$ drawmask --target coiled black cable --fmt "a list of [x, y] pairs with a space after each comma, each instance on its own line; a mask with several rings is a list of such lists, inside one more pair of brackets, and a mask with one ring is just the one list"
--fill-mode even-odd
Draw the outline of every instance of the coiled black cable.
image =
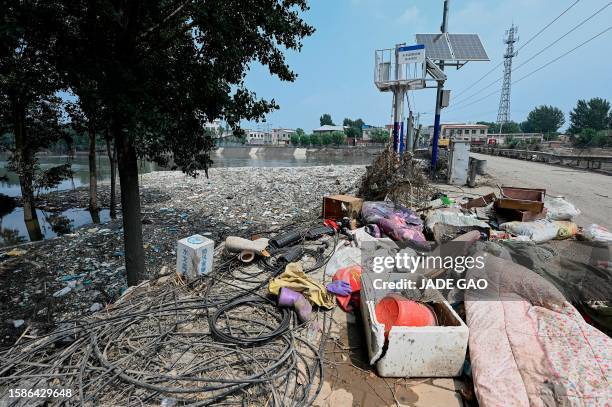
[[264, 310], [278, 321], [278, 326], [269, 328], [274, 328], [272, 331], [255, 336], [237, 336], [230, 333], [224, 332], [218, 328], [217, 322], [221, 316], [234, 309], [243, 306], [257, 307], [263, 309], [272, 303], [261, 298], [255, 297], [240, 298], [221, 306], [213, 313], [209, 317], [209, 324], [211, 332], [216, 338], [224, 342], [239, 345], [250, 345], [267, 342], [276, 338], [284, 333], [288, 330], [291, 318], [290, 312], [285, 308], [273, 308], [276, 313], [273, 314], [269, 309]]

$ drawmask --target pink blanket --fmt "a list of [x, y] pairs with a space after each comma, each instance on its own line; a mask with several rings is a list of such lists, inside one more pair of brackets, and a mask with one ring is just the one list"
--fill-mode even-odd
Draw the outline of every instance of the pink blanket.
[[540, 276], [519, 265], [487, 254], [485, 270], [470, 270], [469, 278], [486, 278], [490, 287], [485, 291], [466, 292], [465, 304], [467, 321], [470, 330], [469, 350], [477, 398], [481, 406], [612, 406], [612, 340], [597, 329], [587, 324], [575, 308], [567, 302], [559, 291]]

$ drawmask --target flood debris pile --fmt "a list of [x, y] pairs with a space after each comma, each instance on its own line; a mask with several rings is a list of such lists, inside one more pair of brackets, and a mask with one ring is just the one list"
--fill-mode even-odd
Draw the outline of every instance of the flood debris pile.
[[[324, 180], [316, 195], [325, 190], [333, 194], [311, 198], [313, 187], [283, 179], [284, 185], [274, 184], [274, 176], [296, 178], [299, 170], [230, 171], [222, 182], [244, 191], [232, 193], [220, 184], [182, 179], [166, 174], [157, 181], [180, 196], [146, 210], [146, 216], [163, 213], [154, 223], [170, 229], [182, 224], [179, 232], [155, 237], [169, 239], [162, 252], [174, 248], [158, 276], [128, 290], [89, 317], [68, 319], [48, 334], [23, 334], [13, 346], [0, 354], [0, 389], [48, 386], [74, 389], [74, 403], [110, 405], [124, 404], [155, 405], [323, 405], [336, 389], [324, 379], [324, 367], [338, 372], [343, 361], [362, 374], [354, 390], [363, 392], [372, 381], [389, 385], [386, 378], [456, 378], [465, 384], [464, 401], [485, 406], [537, 404], [536, 396], [550, 404], [603, 402], [610, 383], [605, 369], [612, 357], [612, 340], [602, 332], [610, 328], [610, 232], [596, 224], [582, 228], [573, 222], [580, 210], [562, 197], [548, 197], [545, 190], [509, 187], [475, 198], [445, 195], [428, 184], [416, 161], [400, 161], [387, 151], [365, 174], [361, 197], [350, 195], [350, 185], [359, 171], [349, 167], [313, 171]], [[328, 354], [339, 347], [325, 345], [332, 332], [336, 304], [358, 330], [361, 355], [347, 358], [353, 344], [340, 345], [341, 358]], [[182, 234], [205, 215], [217, 221], [215, 233]], [[392, 171], [415, 175], [411, 180], [396, 179]], [[38, 401], [29, 396], [15, 400], [16, 406]], [[566, 251], [546, 251], [562, 241]], [[302, 200], [307, 201], [287, 217], [288, 210]], [[251, 185], [235, 178], [253, 176]], [[258, 181], [265, 171], [271, 171], [264, 183]], [[219, 208], [219, 203], [229, 201], [234, 205]]]
[[[280, 250], [254, 264], [243, 264], [235, 254], [227, 253], [223, 244], [215, 252], [215, 267], [212, 272], [189, 281], [175, 272], [130, 288], [113, 304], [87, 318], [64, 321], [54, 332], [29, 340], [24, 340], [0, 356], [0, 389], [47, 387], [73, 389], [72, 399], [80, 403], [100, 405], [120, 405], [135, 403], [142, 405], [173, 405], [177, 404], [208, 405], [216, 403], [234, 405], [302, 406], [311, 404], [321, 388], [322, 352], [330, 321], [325, 313], [311, 312], [308, 324], [301, 323], [287, 308], [281, 308], [266, 294], [268, 281], [284, 269], [286, 250]], [[300, 243], [301, 259], [306, 270], [311, 272], [321, 267], [335, 246], [333, 237], [328, 237], [326, 245]], [[19, 400], [18, 405], [34, 405], [51, 399], [26, 397]]]
[[388, 146], [374, 161], [372, 165], [367, 167], [366, 174], [362, 177], [358, 195], [368, 201], [381, 201], [388, 200], [409, 207], [422, 207], [437, 190], [432, 186], [425, 172], [424, 162], [415, 159], [411, 154], [407, 153], [401, 157]]
[[[155, 278], [160, 271], [173, 268], [176, 263], [176, 243], [180, 238], [199, 233], [217, 242], [222, 241], [230, 234], [247, 233], [251, 230], [264, 230], [318, 216], [322, 197], [337, 191], [353, 193], [354, 180], [363, 174], [364, 166], [332, 166], [327, 167], [273, 168], [214, 168], [210, 170], [210, 180], [204, 177], [190, 178], [179, 172], [155, 172], [142, 175], [141, 198], [145, 259], [149, 278]], [[100, 306], [116, 301], [126, 288], [125, 259], [120, 211], [117, 219], [101, 225], [89, 225], [57, 238], [0, 250], [0, 276], [4, 282], [3, 289], [0, 293], [0, 347], [12, 345], [27, 327], [30, 334], [42, 334], [63, 319], [88, 315]], [[41, 198], [51, 207], [64, 210], [63, 202], [86, 205], [87, 189], [81, 188], [75, 190], [50, 193]], [[21, 320], [26, 322], [17, 329], [12, 322]], [[100, 190], [107, 191], [107, 186], [103, 185]], [[58, 291], [64, 295], [53, 296]]]

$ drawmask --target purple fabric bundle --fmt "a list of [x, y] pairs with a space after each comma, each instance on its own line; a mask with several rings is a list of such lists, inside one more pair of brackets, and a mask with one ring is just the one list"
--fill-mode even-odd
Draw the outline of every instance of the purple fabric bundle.
[[426, 240], [422, 232], [423, 226], [423, 222], [416, 213], [405, 207], [388, 202], [380, 201], [367, 201], [363, 203], [361, 213], [364, 223], [377, 225], [381, 231], [395, 241], [402, 241], [411, 240], [417, 242], [425, 242]]

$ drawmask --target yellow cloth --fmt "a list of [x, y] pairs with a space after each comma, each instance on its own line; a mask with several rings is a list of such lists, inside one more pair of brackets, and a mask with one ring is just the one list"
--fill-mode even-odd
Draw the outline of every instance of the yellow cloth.
[[286, 287], [301, 293], [312, 303], [324, 308], [331, 309], [335, 307], [335, 298], [332, 294], [328, 293], [327, 289], [320, 283], [313, 280], [304, 273], [301, 264], [297, 263], [289, 263], [286, 267], [284, 272], [277, 277], [271, 280], [269, 284], [269, 292], [273, 294], [278, 295], [282, 287]]

